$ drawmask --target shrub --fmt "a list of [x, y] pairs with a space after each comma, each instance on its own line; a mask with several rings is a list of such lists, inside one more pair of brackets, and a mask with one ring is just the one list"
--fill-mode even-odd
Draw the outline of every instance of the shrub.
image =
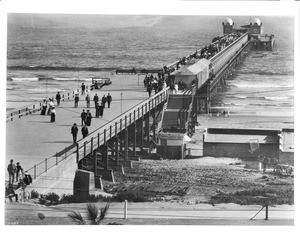
[[293, 188], [281, 189], [268, 189], [264, 188], [262, 189], [253, 189], [238, 191], [234, 193], [223, 193], [221, 192], [216, 195], [212, 196], [209, 202], [210, 204], [223, 203], [234, 203], [242, 205], [249, 205], [253, 204], [262, 205], [268, 204], [271, 205], [294, 204], [294, 192]]
[[142, 194], [138, 192], [134, 192], [130, 191], [129, 192], [123, 191], [121, 191], [117, 193], [117, 196], [115, 196], [115, 199], [120, 202], [122, 202], [126, 200], [132, 202], [145, 202], [150, 201], [148, 197], [146, 195], [142, 195]]
[[31, 198], [38, 198], [39, 197], [39, 193], [37, 191], [33, 190], [31, 192]]
[[49, 193], [44, 196], [44, 200], [45, 199], [51, 202], [52, 205], [57, 204], [58, 204], [59, 200], [59, 195], [56, 195], [58, 194], [51, 192], [53, 193]]

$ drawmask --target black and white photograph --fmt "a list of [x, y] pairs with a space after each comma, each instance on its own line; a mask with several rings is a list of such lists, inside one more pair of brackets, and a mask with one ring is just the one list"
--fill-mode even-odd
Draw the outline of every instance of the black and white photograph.
[[296, 67], [299, 62], [299, 3], [294, 1], [144, 1], [90, 2], [68, 1], [60, 6], [58, 1], [24, 5], [13, 5], [4, 0], [3, 5], [4, 32], [1, 69], [2, 95], [6, 105], [6, 121], [3, 125], [2, 161], [5, 200], [3, 204], [4, 227], [7, 232], [21, 225], [67, 226], [102, 225], [101, 231], [122, 229], [128, 226], [162, 226], [168, 231], [176, 225], [176, 230], [195, 230], [199, 233], [206, 226], [230, 227], [234, 234], [234, 225], [258, 232], [264, 230], [295, 229], [295, 160], [296, 81], [299, 76]]

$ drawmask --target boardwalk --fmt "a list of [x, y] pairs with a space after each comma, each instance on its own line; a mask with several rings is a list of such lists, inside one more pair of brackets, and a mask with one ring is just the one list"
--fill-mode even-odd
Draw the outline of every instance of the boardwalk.
[[[15, 162], [19, 162], [25, 170], [42, 161], [46, 158], [51, 157], [65, 148], [69, 147], [72, 143], [71, 127], [75, 122], [79, 128], [78, 139], [82, 139], [81, 128], [81, 120], [80, 115], [83, 109], [87, 110], [84, 96], [80, 96], [79, 108], [74, 108], [74, 104], [73, 100], [62, 102], [60, 106], [56, 108], [56, 121], [53, 123], [50, 122], [50, 115], [41, 116], [39, 111], [31, 115], [22, 117], [6, 124], [6, 166], [12, 157]], [[145, 90], [141, 83], [139, 86], [135, 80], [129, 82], [125, 81], [119, 84], [114, 83], [99, 90], [89, 92], [91, 99], [96, 92], [100, 98], [109, 92], [113, 96], [113, 101], [110, 108], [105, 108], [103, 118], [93, 118], [91, 126], [89, 128], [90, 133], [94, 131], [105, 124], [148, 97]], [[93, 116], [95, 116], [94, 104], [92, 101], [90, 110]]]

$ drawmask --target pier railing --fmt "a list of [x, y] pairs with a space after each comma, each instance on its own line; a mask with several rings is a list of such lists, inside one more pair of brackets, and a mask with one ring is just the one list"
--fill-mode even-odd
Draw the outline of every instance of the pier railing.
[[36, 178], [70, 157], [76, 156], [77, 163], [82, 159], [92, 152], [101, 145], [105, 144], [109, 140], [125, 129], [131, 124], [142, 117], [160, 104], [166, 101], [168, 97], [168, 92], [169, 88], [166, 88], [123, 113], [101, 127], [91, 133], [86, 137], [80, 140], [78, 140], [76, 144], [74, 144], [67, 148], [44, 160], [30, 168], [26, 171], [33, 176], [33, 179], [37, 179]]
[[[31, 114], [36, 112], [41, 111], [42, 107], [42, 102], [39, 102], [37, 103], [25, 106], [15, 109], [6, 112], [6, 122], [8, 122], [12, 121], [16, 118], [22, 118], [20, 117], [31, 115]], [[80, 89], [78, 89], [71, 92], [66, 92], [61, 94], [61, 102], [63, 102], [69, 100], [73, 100], [75, 96], [75, 95], [80, 93]], [[86, 91], [87, 93], [88, 91], [88, 85]]]

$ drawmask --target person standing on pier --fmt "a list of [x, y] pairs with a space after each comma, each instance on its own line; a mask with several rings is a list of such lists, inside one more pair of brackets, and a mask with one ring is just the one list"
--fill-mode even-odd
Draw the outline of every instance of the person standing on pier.
[[81, 130], [82, 131], [82, 135], [84, 139], [88, 134], [89, 134], [88, 129], [86, 125], [84, 125]]
[[76, 123], [74, 123], [71, 129], [71, 133], [73, 137], [73, 142], [76, 143], [77, 139], [78, 129]]
[[56, 94], [57, 107], [58, 106], [60, 105], [61, 96], [59, 92]]
[[86, 117], [87, 121], [86, 119], [86, 125], [89, 126], [91, 125], [92, 116], [89, 110], [87, 110], [87, 119]]
[[147, 86], [147, 91], [150, 98], [152, 91], [152, 84], [149, 82]]
[[78, 94], [76, 94], [74, 100], [74, 107], [77, 108], [78, 106], [79, 98]]
[[53, 99], [49, 98], [49, 106], [47, 114], [48, 115], [52, 114], [51, 113], [51, 110], [53, 106], [54, 108], [54, 104]]
[[81, 114], [81, 120], [82, 126], [86, 125], [86, 120], [87, 114], [83, 108], [83, 110]]
[[52, 107], [51, 112], [51, 122], [55, 122], [55, 118], [56, 114], [55, 107]]
[[22, 176], [23, 169], [22, 168], [19, 162], [17, 162], [16, 167], [16, 182], [18, 182], [20, 178], [20, 176]]
[[112, 98], [109, 92], [107, 96], [108, 97], [106, 97], [108, 105], [108, 108], [110, 108], [110, 103], [111, 105]]
[[95, 113], [95, 117], [98, 118], [99, 118], [100, 114], [100, 108], [99, 104], [97, 104]]
[[12, 160], [11, 158], [10, 163], [7, 168], [9, 176], [9, 184], [13, 184], [15, 178], [16, 168], [15, 164], [13, 162], [13, 158]]
[[100, 115], [102, 119], [104, 111], [104, 106], [101, 104], [99, 107], [99, 117]]
[[85, 93], [85, 91], [86, 87], [84, 83], [82, 83], [81, 87], [82, 95], [86, 94]]
[[41, 115], [45, 115], [47, 110], [47, 103], [46, 99], [44, 99], [42, 105]]
[[105, 108], [105, 106], [107, 99], [105, 95], [106, 94], [104, 94], [101, 100], [102, 103], [104, 108]]
[[87, 96], [85, 98], [87, 106], [87, 108], [90, 108], [90, 97], [88, 93]]
[[95, 104], [95, 109], [99, 100], [99, 98], [97, 94], [98, 93], [96, 93], [93, 98], [93, 100]]

